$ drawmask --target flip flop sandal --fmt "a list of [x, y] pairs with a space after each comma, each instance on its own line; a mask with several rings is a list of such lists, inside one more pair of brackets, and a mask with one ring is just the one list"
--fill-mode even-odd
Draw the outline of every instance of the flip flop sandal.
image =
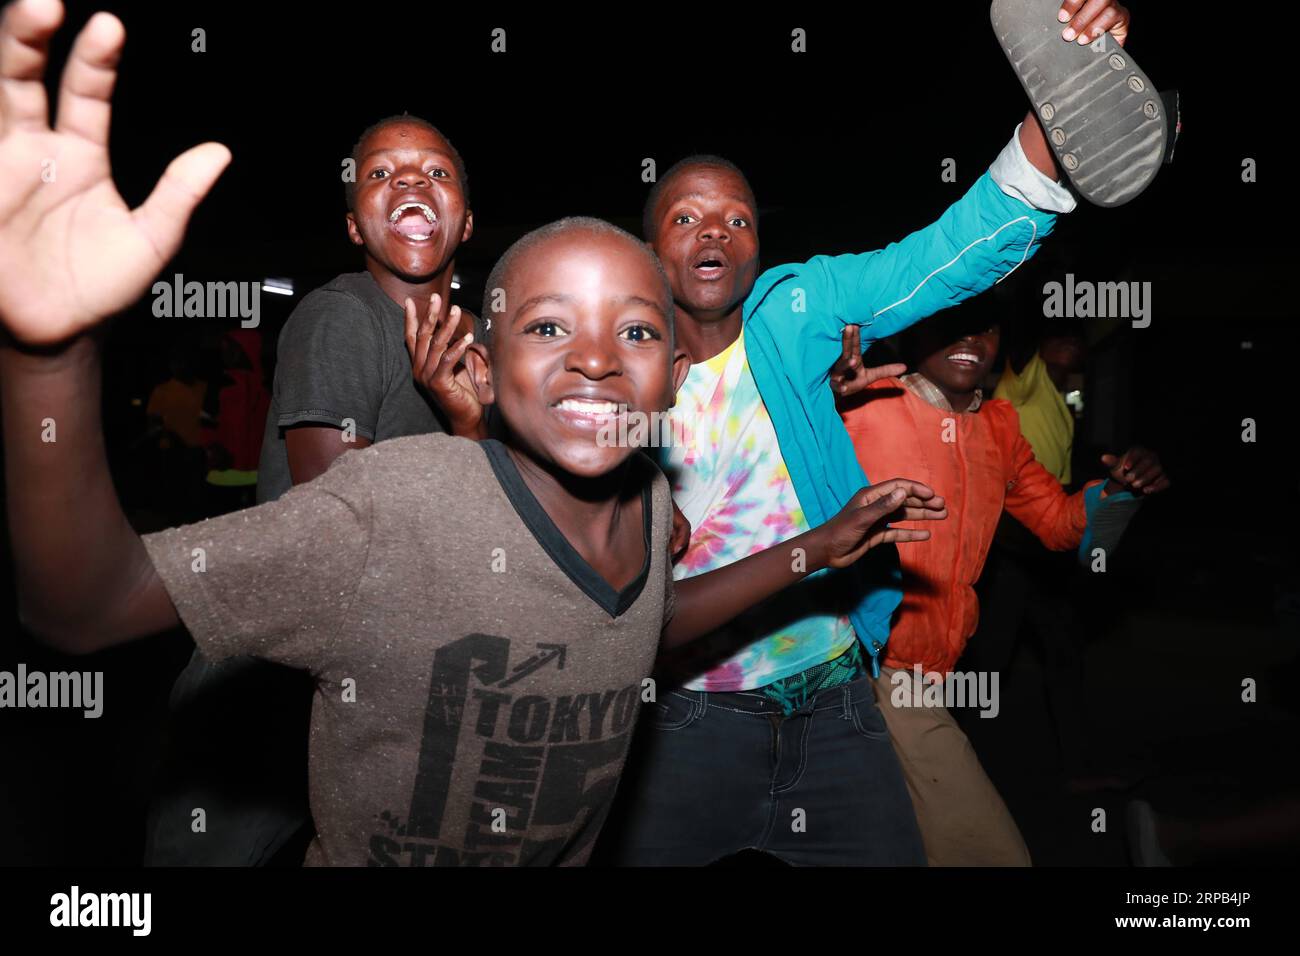
[[1058, 163], [1077, 192], [1088, 201], [1107, 208], [1130, 202], [1150, 184], [1166, 157], [1170, 126], [1164, 100], [1130, 55], [1106, 32], [1089, 46], [1060, 38], [1065, 26], [1057, 20], [1060, 0], [993, 0], [990, 17], [997, 39], [1033, 104]]

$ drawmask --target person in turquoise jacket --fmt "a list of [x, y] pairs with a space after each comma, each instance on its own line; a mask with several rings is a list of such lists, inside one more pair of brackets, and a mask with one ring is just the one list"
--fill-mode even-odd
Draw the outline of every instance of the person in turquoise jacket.
[[[828, 380], [848, 326], [858, 326], [865, 347], [992, 286], [1027, 262], [1075, 200], [1062, 185], [1042, 129], [1030, 114], [988, 170], [932, 224], [875, 252], [813, 258], [759, 272], [758, 208], [744, 172], [720, 156], [692, 156], [664, 172], [647, 197], [643, 233], [663, 262], [676, 300], [678, 341], [693, 361], [672, 413], [674, 442], [659, 452], [678, 507], [693, 527], [688, 548], [673, 571], [676, 578], [693, 576], [778, 545], [835, 514], [865, 483], [901, 476], [864, 475], [839, 416]], [[911, 802], [870, 684], [901, 598], [897, 551], [879, 549], [846, 571], [811, 576], [693, 648], [689, 659], [664, 660], [658, 698], [647, 708], [601, 856], [623, 864], [704, 864], [751, 846], [795, 865], [923, 863]], [[1113, 3], [1100, 12], [1119, 40], [1126, 34], [1127, 12]], [[890, 366], [872, 374], [897, 375], [906, 369]]]

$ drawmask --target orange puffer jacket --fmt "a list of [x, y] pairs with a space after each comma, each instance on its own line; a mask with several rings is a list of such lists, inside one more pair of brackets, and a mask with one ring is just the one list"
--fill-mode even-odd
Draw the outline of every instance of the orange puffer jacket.
[[884, 656], [886, 666], [909, 669], [919, 663], [925, 671], [950, 672], [978, 624], [978, 601], [974, 590], [1004, 507], [1053, 551], [1078, 547], [1087, 526], [1083, 491], [1067, 496], [1057, 479], [1035, 460], [1030, 444], [1021, 435], [1017, 413], [1007, 400], [987, 399], [975, 413], [958, 413], [936, 408], [908, 390], [897, 378], [876, 382], [842, 416], [861, 465], [873, 483], [900, 476], [921, 481], [945, 498], [949, 516], [944, 521], [900, 522], [897, 526], [922, 528], [931, 532], [929, 541], [899, 544], [904, 596], [896, 615]]

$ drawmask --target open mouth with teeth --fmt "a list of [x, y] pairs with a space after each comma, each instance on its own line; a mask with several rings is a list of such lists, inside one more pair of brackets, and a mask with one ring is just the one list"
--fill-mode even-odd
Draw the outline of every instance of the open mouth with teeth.
[[437, 216], [433, 209], [425, 203], [413, 201], [403, 203], [393, 210], [389, 217], [389, 222], [393, 229], [404, 237], [413, 241], [421, 241], [428, 240], [436, 229], [438, 221]]
[[613, 401], [572, 397], [567, 397], [557, 402], [552, 406], [561, 417], [580, 427], [596, 427], [615, 421], [627, 412], [627, 406]]
[[972, 352], [966, 351], [958, 351], [946, 356], [947, 360], [963, 368], [975, 368], [982, 364], [983, 358]]

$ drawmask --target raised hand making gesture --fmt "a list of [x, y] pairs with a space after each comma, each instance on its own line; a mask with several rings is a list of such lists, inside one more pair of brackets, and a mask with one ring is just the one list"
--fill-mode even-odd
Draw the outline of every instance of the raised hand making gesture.
[[874, 368], [864, 367], [862, 356], [860, 327], [856, 325], [846, 325], [842, 332], [842, 353], [830, 370], [830, 384], [836, 397], [847, 397], [857, 394], [876, 381], [905, 374], [907, 370], [906, 364], [896, 363]]

